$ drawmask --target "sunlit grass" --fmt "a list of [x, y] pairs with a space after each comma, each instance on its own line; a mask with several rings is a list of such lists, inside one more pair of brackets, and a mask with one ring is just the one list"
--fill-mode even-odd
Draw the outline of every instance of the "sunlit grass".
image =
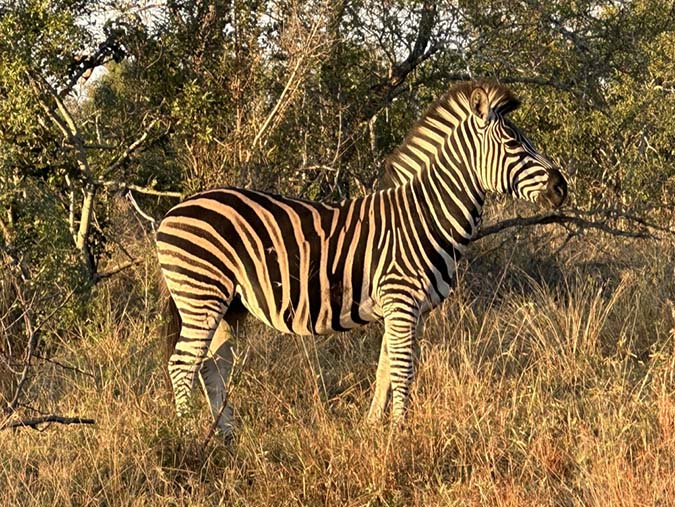
[[249, 505], [253, 506], [314, 505], [460, 506], [671, 505], [675, 495], [675, 348], [667, 299], [673, 297], [672, 263], [663, 249], [647, 246], [642, 254], [645, 264], [616, 269], [611, 280], [579, 267], [565, 268], [556, 283], [541, 281], [514, 260], [501, 266], [490, 281], [468, 273], [454, 296], [427, 320], [409, 420], [405, 427], [393, 430], [387, 422], [373, 426], [364, 423], [377, 358], [381, 328], [376, 325], [351, 334], [312, 339], [282, 336], [252, 324], [237, 345], [239, 363], [232, 392], [239, 431], [229, 447], [209, 435], [211, 423], [204, 405], [197, 397], [194, 418], [176, 421], [163, 371], [162, 348], [154, 332], [157, 322], [152, 301], [121, 299], [114, 285], [101, 290], [93, 318], [71, 331], [57, 359], [93, 374], [94, 378], [49, 364], [36, 365], [39, 375], [28, 393], [42, 409], [96, 418], [96, 427], [52, 425], [41, 432], [27, 429], [0, 432], [0, 505]]

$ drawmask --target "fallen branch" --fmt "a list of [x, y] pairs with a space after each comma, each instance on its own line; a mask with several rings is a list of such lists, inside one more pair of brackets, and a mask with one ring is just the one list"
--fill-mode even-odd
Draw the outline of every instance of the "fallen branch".
[[68, 425], [73, 424], [93, 425], [96, 424], [95, 419], [75, 417], [67, 417], [56, 415], [48, 415], [27, 419], [10, 422], [3, 425], [0, 430], [24, 427], [29, 427], [35, 429], [41, 424], [56, 423]]

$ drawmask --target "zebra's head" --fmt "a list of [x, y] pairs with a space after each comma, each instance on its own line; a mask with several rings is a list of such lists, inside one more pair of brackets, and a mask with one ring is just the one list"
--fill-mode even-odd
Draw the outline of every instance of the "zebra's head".
[[533, 146], [508, 118], [507, 114], [519, 106], [519, 101], [504, 87], [497, 85], [487, 85], [479, 84], [474, 86], [467, 98], [470, 115], [470, 121], [474, 127], [474, 134], [478, 173], [483, 187], [487, 190], [510, 194], [516, 197], [549, 205], [556, 208], [562, 205], [567, 195], [567, 182], [561, 173], [549, 159], [536, 150]]

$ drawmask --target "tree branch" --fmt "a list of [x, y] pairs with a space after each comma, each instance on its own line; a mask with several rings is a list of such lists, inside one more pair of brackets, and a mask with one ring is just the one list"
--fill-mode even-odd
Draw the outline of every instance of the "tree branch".
[[114, 32], [109, 34], [105, 41], [101, 42], [96, 50], [93, 54], [82, 57], [75, 57], [75, 61], [71, 67], [72, 73], [63, 89], [58, 92], [59, 98], [64, 98], [70, 93], [81, 78], [88, 78], [92, 71], [98, 67], [105, 64], [111, 60], [120, 61], [126, 54], [116, 39], [117, 33]]
[[119, 273], [124, 270], [136, 265], [141, 264], [145, 259], [141, 257], [123, 263], [103, 272], [96, 273], [93, 278], [94, 285], [105, 279], [109, 278]]
[[79, 374], [87, 376], [95, 380], [96, 376], [89, 372], [80, 369], [74, 366], [68, 365], [54, 359], [40, 355], [34, 352], [33, 357], [41, 360], [48, 363], [53, 364], [65, 370], [72, 371]]
[[68, 425], [73, 424], [93, 425], [96, 424], [95, 419], [76, 417], [68, 417], [56, 415], [48, 415], [6, 423], [0, 427], [0, 430], [24, 427], [29, 427], [34, 429], [38, 429], [37, 426], [48, 423], [56, 423]]
[[[645, 228], [651, 228], [675, 235], [675, 231], [651, 224], [642, 218], [615, 210], [609, 210], [602, 212], [586, 212], [571, 209], [566, 212], [550, 212], [528, 217], [518, 217], [507, 219], [480, 229], [474, 239], [480, 239], [487, 236], [498, 233], [506, 229], [516, 227], [525, 227], [535, 225], [551, 224], [572, 225], [582, 229], [595, 229], [610, 235], [636, 239], [649, 239], [655, 237], [646, 229], [635, 231], [623, 229], [608, 225], [608, 220], [623, 219], [639, 224]], [[589, 220], [583, 216], [599, 216], [601, 220]]]
[[110, 190], [115, 191], [131, 190], [143, 194], [161, 197], [182, 198], [183, 196], [182, 192], [157, 190], [153, 188], [141, 186], [113, 180], [101, 181], [98, 184]]
[[436, 19], [436, 2], [430, 1], [425, 1], [422, 7], [422, 14], [420, 18], [417, 37], [413, 48], [406, 59], [394, 68], [388, 84], [393, 89], [402, 83], [410, 72], [423, 61], [422, 57], [429, 58], [432, 53], [424, 53], [428, 45]]
[[[76, 161], [82, 177], [86, 182], [85, 186], [79, 225], [74, 239], [76, 248], [80, 251], [83, 261], [92, 275], [94, 268], [89, 248], [87, 244], [96, 193], [96, 188], [93, 184], [93, 179], [83, 139], [73, 117], [68, 110], [63, 101], [48, 81], [38, 73], [27, 72], [28, 80], [36, 95], [37, 101], [50, 119], [63, 133], [65, 140], [76, 152]], [[56, 103], [56, 109], [48, 101], [49, 97], [51, 102]]]
[[[4, 410], [7, 413], [12, 413], [16, 409], [25, 384], [28, 378], [28, 373], [30, 366], [31, 360], [39, 342], [39, 330], [50, 320], [67, 304], [71, 297], [76, 292], [74, 288], [68, 294], [57, 307], [56, 307], [33, 328], [32, 322], [28, 314], [28, 308], [23, 308], [26, 321], [27, 342], [23, 369], [12, 399]], [[26, 305], [21, 292], [21, 288], [17, 286], [17, 296], [21, 302], [25, 307]]]
[[103, 174], [105, 178], [114, 171], [118, 167], [127, 160], [128, 160], [132, 153], [138, 149], [147, 139], [150, 132], [156, 124], [158, 120], [154, 118], [144, 130], [140, 137], [130, 145], [108, 165]]
[[[439, 48], [432, 48], [426, 52], [425, 51], [429, 43], [434, 25], [436, 21], [436, 2], [426, 0], [423, 4], [418, 27], [418, 31], [414, 46], [410, 53], [404, 61], [398, 64], [394, 65], [387, 79], [373, 86], [372, 89], [375, 93], [374, 101], [371, 101], [370, 107], [365, 107], [365, 114], [363, 119], [367, 120], [371, 118], [382, 106], [391, 101], [391, 96], [403, 83], [409, 74], [421, 63], [430, 57]], [[384, 97], [384, 104], [381, 103]]]
[[262, 147], [266, 142], [263, 137], [269, 129], [272, 122], [287, 106], [293, 98], [299, 86], [299, 82], [303, 77], [304, 70], [301, 68], [306, 61], [317, 57], [319, 47], [322, 45], [320, 39], [317, 43], [315, 39], [320, 32], [319, 27], [321, 27], [318, 22], [312, 26], [304, 45], [303, 50], [298, 57], [288, 77], [285, 85], [276, 103], [265, 119], [255, 135], [248, 152], [249, 157], [257, 147]]

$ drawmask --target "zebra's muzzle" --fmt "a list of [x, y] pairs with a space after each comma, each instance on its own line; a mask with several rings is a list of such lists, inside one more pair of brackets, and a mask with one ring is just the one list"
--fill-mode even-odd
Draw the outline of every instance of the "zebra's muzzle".
[[549, 177], [547, 182], [546, 189], [540, 193], [538, 200], [545, 204], [550, 204], [552, 207], [557, 208], [563, 204], [567, 196], [567, 182], [560, 172], [556, 169], [549, 169], [548, 172]]

